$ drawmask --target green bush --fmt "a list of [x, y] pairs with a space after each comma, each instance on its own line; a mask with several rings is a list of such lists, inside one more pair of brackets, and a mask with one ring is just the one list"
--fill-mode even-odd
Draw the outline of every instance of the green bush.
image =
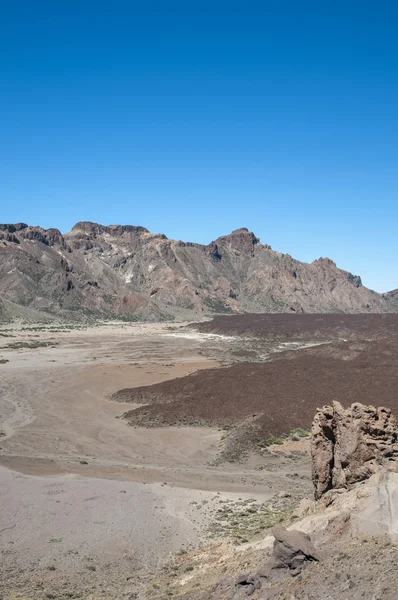
[[277, 437], [273, 437], [271, 436], [266, 440], [268, 445], [282, 445], [284, 442], [285, 441], [281, 438]]
[[303, 428], [296, 428], [292, 430], [291, 435], [296, 435], [304, 438], [309, 436], [310, 435], [310, 431]]

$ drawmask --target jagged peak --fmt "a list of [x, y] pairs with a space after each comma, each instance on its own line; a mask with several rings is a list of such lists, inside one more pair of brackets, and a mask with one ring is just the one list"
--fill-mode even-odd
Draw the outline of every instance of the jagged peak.
[[110, 225], [106, 226], [96, 223], [87, 221], [83, 221], [77, 223], [72, 227], [71, 234], [75, 234], [81, 232], [91, 235], [98, 235], [103, 233], [107, 233], [113, 235], [122, 235], [125, 233], [150, 233], [148, 229], [140, 226], [126, 225]]
[[232, 231], [230, 235], [233, 235], [243, 233], [249, 233], [249, 232], [248, 228], [244, 227], [240, 228], [239, 228]]
[[310, 263], [316, 266], [317, 265], [326, 265], [335, 267], [337, 266], [335, 262], [331, 259], [327, 257], [321, 257]]
[[257, 244], [261, 241], [257, 238], [253, 232], [251, 232], [246, 228], [241, 228], [239, 229], [233, 230], [230, 234], [224, 235], [216, 239], [216, 243], [222, 243], [229, 242], [236, 243], [236, 240], [240, 240], [245, 243]]
[[5, 231], [9, 233], [14, 233], [20, 231], [29, 227], [30, 226], [25, 223], [18, 223], [14, 224], [0, 224], [0, 231]]
[[43, 243], [48, 246], [51, 246], [57, 243], [63, 246], [65, 242], [61, 233], [58, 229], [54, 228], [45, 229], [39, 226], [30, 226], [24, 223], [19, 223], [15, 224], [0, 224], [0, 232], [5, 232], [0, 234], [0, 239], [19, 244], [21, 240], [29, 240]]
[[337, 270], [346, 277], [347, 281], [353, 285], [358, 288], [363, 286], [361, 278], [359, 275], [355, 275], [350, 272], [338, 268], [335, 262], [329, 258], [324, 258], [320, 258], [315, 260], [310, 264], [317, 267], [331, 267]]
[[[214, 304], [214, 309], [239, 310], [289, 310], [294, 312], [316, 310], [381, 311], [396, 310], [397, 302], [393, 295], [383, 296], [367, 291], [354, 289], [363, 287], [360, 277], [340, 269], [329, 258], [320, 258], [310, 265], [296, 261], [290, 256], [273, 251], [265, 245], [246, 227], [239, 228], [207, 245], [169, 240], [162, 234], [152, 234], [144, 227], [129, 225], [103, 225], [88, 221], [80, 221], [64, 236], [56, 229], [44, 229], [23, 224], [0, 225], [0, 250], [8, 264], [3, 270], [7, 275], [17, 263], [27, 275], [36, 270], [36, 290], [27, 289], [32, 303], [43, 296], [50, 307], [55, 296], [60, 299], [60, 311], [65, 303], [78, 307], [110, 311], [114, 310], [113, 298], [121, 294], [139, 293], [146, 298], [155, 287], [161, 290], [155, 298], [164, 314], [174, 314], [172, 306], [183, 309], [188, 305], [198, 312], [213, 310], [205, 301], [209, 296], [224, 304]], [[25, 300], [25, 289], [21, 287], [21, 296], [9, 289], [5, 278], [3, 288], [13, 298]], [[96, 282], [101, 275], [104, 287], [85, 289], [85, 282]], [[65, 274], [72, 278], [74, 287], [63, 288]], [[25, 252], [12, 253], [15, 243]], [[56, 251], [47, 252], [42, 245], [54, 246]], [[67, 272], [60, 262], [60, 253], [67, 263]]]

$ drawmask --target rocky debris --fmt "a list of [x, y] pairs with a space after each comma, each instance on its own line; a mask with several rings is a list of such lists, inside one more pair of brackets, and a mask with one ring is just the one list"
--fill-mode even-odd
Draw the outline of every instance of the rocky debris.
[[312, 475], [315, 491], [315, 499], [320, 499], [328, 490], [346, 488], [353, 484], [368, 478], [388, 462], [393, 461], [398, 457], [398, 433], [396, 420], [389, 409], [383, 407], [365, 406], [359, 403], [355, 403], [345, 410], [340, 403], [335, 402], [318, 410], [314, 419], [311, 432], [311, 443]]
[[291, 493], [290, 493], [285, 490], [281, 490], [278, 495], [279, 498], [289, 498], [291, 497]]
[[[127, 409], [123, 416], [131, 426], [160, 427], [201, 423], [225, 428], [225, 435], [216, 462], [239, 460], [247, 450], [262, 454], [274, 437], [284, 438], [286, 434], [304, 427], [309, 431], [321, 397], [324, 404], [331, 404], [336, 397], [346, 398], [347, 406], [361, 397], [364, 404], [372, 404], [376, 395], [381, 403], [390, 407], [397, 413], [396, 381], [398, 364], [398, 320], [396, 315], [329, 315], [325, 318], [311, 315], [250, 315], [254, 323], [261, 319], [275, 340], [283, 333], [285, 340], [310, 334], [320, 341], [326, 332], [330, 339], [341, 335], [338, 322], [349, 324], [351, 319], [366, 326], [365, 330], [346, 328], [347, 335], [370, 338], [376, 335], [386, 338], [376, 342], [365, 342], [363, 350], [360, 343], [331, 343], [297, 351], [290, 350], [286, 361], [286, 352], [274, 355], [274, 359], [260, 363], [260, 357], [252, 362], [241, 362], [218, 369], [202, 370], [187, 376], [147, 386], [131, 388], [115, 394], [114, 399], [148, 405]], [[240, 316], [218, 317], [215, 321], [214, 332], [226, 335], [235, 335], [235, 324], [239, 336], [245, 336], [245, 330], [239, 327]], [[206, 321], [198, 330], [212, 333], [213, 321]], [[226, 356], [232, 363], [234, 344], [230, 343]], [[304, 327], [298, 326], [306, 321], [309, 333], [304, 333]], [[385, 323], [389, 326], [385, 331], [377, 328]], [[354, 353], [354, 359], [345, 359], [350, 352]], [[227, 327], [217, 327], [221, 319]], [[253, 347], [258, 352], [258, 343], [255, 339]], [[278, 322], [278, 327], [272, 325], [272, 321]], [[259, 336], [265, 335], [259, 327]], [[226, 320], [230, 323], [228, 330]]]
[[[394, 509], [398, 496], [398, 475], [396, 471], [398, 454], [398, 433], [396, 420], [389, 409], [383, 407], [365, 406], [356, 402], [345, 410], [338, 401], [317, 410], [312, 426], [311, 439], [312, 470], [316, 501], [302, 500], [294, 517], [302, 519], [294, 526], [301, 529], [287, 529], [280, 525], [274, 526], [272, 532], [274, 539], [271, 558], [254, 573], [240, 575], [235, 582], [234, 600], [241, 600], [261, 589], [255, 598], [267, 600], [286, 597], [282, 592], [303, 590], [302, 577], [296, 579], [309, 562], [322, 563], [310, 571], [305, 581], [310, 582], [315, 571], [314, 579], [321, 577], [324, 560], [336, 570], [336, 564], [351, 557], [339, 549], [366, 536], [382, 536], [384, 548], [397, 541], [398, 517]], [[357, 583], [348, 575], [346, 581], [336, 574], [337, 591], [345, 592], [357, 587]], [[311, 540], [310, 533], [316, 541], [318, 547], [327, 548], [327, 553], [322, 550], [323, 560]], [[269, 548], [271, 541], [264, 540], [263, 548]], [[367, 597], [361, 589], [359, 597]], [[284, 579], [287, 574], [291, 575], [294, 579]], [[299, 596], [305, 598], [322, 597], [318, 596]], [[282, 489], [279, 496], [286, 494]]]
[[[345, 410], [338, 402], [317, 411], [313, 428], [313, 458], [319, 448], [322, 459], [323, 444], [333, 441], [332, 454], [328, 464], [332, 469], [336, 466], [336, 477], [342, 470], [346, 483], [341, 487], [331, 488], [316, 501], [303, 499], [296, 510], [295, 519], [301, 519], [288, 529], [280, 525], [274, 526], [271, 535], [266, 535], [261, 541], [249, 542], [234, 549], [219, 546], [204, 550], [200, 561], [195, 554], [195, 565], [201, 564], [196, 577], [175, 581], [182, 600], [201, 600], [215, 598], [219, 600], [244, 600], [247, 596], [257, 600], [315, 600], [320, 598], [362, 600], [395, 600], [398, 596], [398, 582], [393, 573], [398, 554], [398, 476], [396, 448], [397, 426], [390, 410], [356, 403]], [[270, 557], [263, 566], [255, 571], [235, 575], [252, 565], [260, 565], [265, 555]], [[227, 564], [233, 577], [225, 576]], [[214, 570], [219, 574], [219, 580], [215, 585]], [[206, 576], [212, 587], [206, 588]]]
[[289, 568], [293, 574], [297, 574], [303, 567], [306, 561], [319, 561], [320, 557], [318, 553], [315, 549], [309, 535], [301, 531], [295, 530], [288, 531], [285, 527], [278, 525], [273, 528], [273, 533], [275, 540], [273, 550], [273, 563], [272, 568]]
[[245, 595], [249, 596], [257, 590], [261, 588], [261, 581], [259, 577], [255, 575], [245, 574], [239, 575], [236, 581], [236, 586], [244, 588]]
[[305, 567], [311, 561], [320, 561], [320, 556], [313, 544], [309, 535], [299, 530], [288, 530], [280, 524], [271, 529], [275, 539], [273, 546], [273, 552], [270, 560], [254, 574], [243, 574], [239, 576], [236, 581], [236, 585], [240, 587], [244, 587], [246, 595], [250, 596], [256, 590], [260, 589], [264, 580], [279, 578], [282, 575], [288, 573], [292, 576], [297, 576]]

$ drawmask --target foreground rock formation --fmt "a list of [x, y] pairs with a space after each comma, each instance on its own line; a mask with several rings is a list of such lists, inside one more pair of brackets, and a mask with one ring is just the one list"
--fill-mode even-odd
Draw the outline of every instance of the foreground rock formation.
[[[261, 589], [263, 582], [277, 580], [287, 573], [293, 576], [299, 575], [309, 561], [320, 561], [320, 555], [314, 547], [309, 535], [301, 531], [295, 530], [289, 531], [284, 527], [279, 525], [274, 527], [272, 531], [274, 538], [272, 557], [254, 574], [244, 575], [239, 576], [236, 583], [238, 587], [242, 588], [246, 596], [250, 595], [256, 590]], [[235, 600], [242, 594], [237, 593]]]
[[[392, 566], [381, 559], [380, 543], [388, 559], [398, 553], [389, 547], [398, 542], [398, 471], [397, 423], [390, 410], [383, 407], [377, 408], [356, 403], [346, 410], [337, 402], [317, 410], [312, 427], [311, 451], [316, 502], [303, 500], [295, 515], [299, 520], [291, 527], [276, 526], [263, 544], [264, 549], [273, 548], [264, 566], [251, 574], [240, 575], [235, 582], [235, 590], [230, 599], [237, 600], [256, 594], [256, 600], [276, 600], [281, 598], [313, 600], [323, 598], [337, 599], [350, 597], [352, 599], [397, 598], [398, 580], [395, 576], [383, 586], [383, 595], [374, 594], [380, 586], [376, 578], [386, 580]], [[305, 568], [307, 574], [305, 579], [296, 578]], [[376, 559], [374, 567], [369, 564], [369, 555]], [[342, 577], [342, 571], [348, 570], [347, 576]], [[364, 584], [367, 578], [374, 585]], [[317, 563], [310, 569], [311, 563]]]
[[[389, 410], [355, 404], [346, 410], [336, 403], [317, 412], [313, 429], [313, 453], [316, 441], [328, 439], [325, 423], [333, 423], [332, 432], [339, 425], [339, 447], [347, 449], [352, 445], [354, 452], [346, 451], [340, 463], [347, 479], [344, 487], [330, 487], [318, 500], [303, 498], [293, 512], [279, 513], [278, 495], [273, 496], [270, 500], [276, 515], [280, 514], [280, 523], [263, 534], [259, 531], [249, 540], [226, 539], [217, 541], [175, 557], [167, 569], [148, 579], [148, 584], [138, 600], [164, 600], [171, 597], [187, 600], [314, 600], [396, 600], [398, 596], [398, 578], [395, 573], [398, 560], [398, 459], [395, 452], [395, 420]], [[365, 471], [360, 471], [359, 456], [364, 456], [369, 463]], [[293, 452], [290, 441], [280, 448], [281, 452]], [[325, 472], [330, 473], [329, 464], [324, 460]], [[365, 452], [366, 448], [372, 451], [371, 457]]]
[[312, 474], [315, 491], [315, 498], [318, 499], [329, 490], [348, 487], [356, 482], [364, 480], [398, 457], [398, 432], [396, 420], [389, 409], [382, 407], [377, 408], [356, 403], [344, 411], [340, 403], [334, 401], [333, 404], [318, 410], [312, 426], [311, 437]]
[[0, 316], [50, 320], [56, 316], [67, 318], [112, 317], [151, 319], [190, 318], [208, 313], [265, 312], [389, 312], [395, 307], [392, 296], [381, 295], [364, 288], [360, 278], [338, 268], [330, 259], [322, 258], [306, 264], [273, 250], [245, 228], [236, 230], [206, 245], [170, 240], [164, 234], [153, 234], [143, 227], [125, 225], [103, 226], [95, 223], [79, 222], [64, 236], [59, 230], [28, 226], [24, 223], [0, 225]]

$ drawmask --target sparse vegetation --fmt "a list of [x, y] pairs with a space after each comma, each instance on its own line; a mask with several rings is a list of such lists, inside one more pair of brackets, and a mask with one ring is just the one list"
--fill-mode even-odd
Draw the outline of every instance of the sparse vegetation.
[[222, 300], [206, 297], [203, 301], [209, 309], [213, 312], [221, 314], [229, 314], [233, 312], [230, 306], [226, 305]]
[[302, 428], [296, 428], [292, 430], [290, 434], [290, 438], [305, 438], [309, 437], [310, 433], [310, 431], [306, 429]]
[[18, 342], [13, 342], [6, 345], [5, 348], [10, 349], [34, 349], [42, 347], [53, 347], [59, 344], [58, 342], [50, 341], [46, 342], [42, 341], [20, 341]]
[[266, 443], [267, 441], [267, 445], [281, 445], [284, 443], [284, 439], [280, 437], [276, 437], [270, 436], [272, 437], [267, 438]]
[[9, 360], [7, 359], [0, 359], [0, 364], [5, 364], [9, 362]]
[[286, 504], [276, 500], [269, 502], [259, 503], [253, 498], [236, 502], [228, 500], [221, 502], [222, 506], [214, 511], [214, 520], [211, 524], [207, 535], [212, 538], [229, 537], [235, 539], [235, 543], [241, 544], [247, 542], [282, 520], [287, 516], [288, 512]]

